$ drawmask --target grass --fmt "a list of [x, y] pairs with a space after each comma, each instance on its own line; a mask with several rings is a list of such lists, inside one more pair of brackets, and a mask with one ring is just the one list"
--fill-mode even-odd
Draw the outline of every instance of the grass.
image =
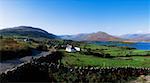
[[[130, 60], [126, 60], [125, 58], [125, 60], [118, 58], [120, 59], [116, 58], [103, 58], [97, 57], [90, 55], [85, 55], [78, 53], [65, 53], [65, 55], [63, 59], [62, 58], [62, 63], [66, 65], [70, 65], [71, 67], [71, 65], [76, 66], [92, 66], [107, 67], [124, 67], [128, 66], [133, 67], [150, 67], [150, 56], [144, 57], [140, 56], [136, 56], [130, 57], [128, 58], [132, 58]], [[122, 56], [121, 58], [123, 58]]]
[[0, 42], [0, 47], [1, 45], [0, 50], [5, 50], [10, 51], [8, 50], [13, 50], [26, 49], [27, 48], [27, 44], [15, 41], [16, 40], [10, 39], [1, 39]]
[[131, 54], [132, 55], [150, 55], [150, 51], [146, 50], [147, 51], [143, 50], [133, 50]]
[[103, 52], [105, 54], [110, 54], [112, 56], [127, 56], [128, 54], [128, 56], [132, 55], [130, 56], [134, 55], [138, 56], [145, 55], [150, 55], [150, 51], [144, 50], [129, 49], [128, 49], [124, 47], [110, 46], [103, 46], [92, 44], [88, 44], [86, 45], [82, 45], [81, 48], [86, 49], [90, 48], [92, 50], [96, 52], [96, 51], [99, 52]]
[[133, 67], [143, 67], [150, 68], [150, 51], [143, 50], [129, 49], [128, 49], [124, 47], [108, 46], [103, 46], [92, 44], [83, 44], [85, 45], [81, 45], [80, 48], [86, 50], [84, 49], [89, 49], [93, 52], [107, 54], [111, 54], [109, 55], [114, 57], [112, 58], [108, 58], [98, 57], [91, 55], [87, 55], [79, 52], [73, 53], [69, 53], [65, 52], [64, 55], [65, 55], [62, 60], [62, 63], [66, 65], [81, 66], [90, 66], [107, 67], [124, 67], [128, 66]]

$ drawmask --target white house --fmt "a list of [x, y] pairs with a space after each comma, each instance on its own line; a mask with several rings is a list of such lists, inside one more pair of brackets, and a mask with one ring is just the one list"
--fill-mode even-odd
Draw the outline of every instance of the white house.
[[80, 51], [80, 48], [78, 47], [74, 47], [76, 51]]
[[68, 52], [73, 52], [80, 51], [80, 48], [78, 47], [74, 47], [71, 45], [67, 45], [66, 50]]
[[72, 47], [74, 46], [68, 45], [67, 44], [66, 51], [69, 52], [76, 52], [76, 50]]

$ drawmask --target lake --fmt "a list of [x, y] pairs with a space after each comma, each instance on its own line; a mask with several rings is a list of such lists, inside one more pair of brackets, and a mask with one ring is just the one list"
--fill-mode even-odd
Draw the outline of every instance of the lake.
[[98, 45], [109, 45], [122, 46], [127, 46], [133, 48], [135, 48], [139, 50], [150, 50], [150, 42], [141, 42], [129, 43], [115, 42], [90, 42]]

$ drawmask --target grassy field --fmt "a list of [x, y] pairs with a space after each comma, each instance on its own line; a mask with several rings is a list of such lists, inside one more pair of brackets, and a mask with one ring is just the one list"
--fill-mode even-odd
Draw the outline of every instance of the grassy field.
[[90, 49], [96, 52], [101, 52], [105, 54], [110, 54], [112, 56], [133, 56], [134, 55], [139, 56], [146, 55], [150, 55], [150, 51], [144, 50], [129, 49], [125, 47], [121, 47], [107, 46], [103, 46], [92, 44], [88, 44], [86, 45], [81, 45], [80, 47], [84, 49]]
[[107, 67], [123, 67], [127, 66], [134, 67], [150, 67], [150, 56], [141, 57], [141, 56], [125, 57], [109, 58], [105, 58], [97, 57], [90, 55], [85, 55], [78, 53], [65, 53], [65, 57], [62, 59], [62, 63], [66, 65], [79, 66], [92, 66]]
[[80, 45], [81, 49], [90, 49], [90, 51], [98, 53], [109, 54], [111, 54], [109, 55], [114, 57], [110, 58], [98, 57], [92, 55], [88, 55], [84, 54], [81, 52], [70, 53], [64, 52], [64, 56], [62, 60], [62, 63], [66, 65], [75, 66], [90, 66], [107, 67], [124, 67], [128, 66], [133, 67], [144, 67], [149, 68], [150, 66], [150, 51], [139, 50], [131, 49], [130, 50], [123, 47], [115, 47], [101, 46], [92, 44], [88, 44], [86, 45]]

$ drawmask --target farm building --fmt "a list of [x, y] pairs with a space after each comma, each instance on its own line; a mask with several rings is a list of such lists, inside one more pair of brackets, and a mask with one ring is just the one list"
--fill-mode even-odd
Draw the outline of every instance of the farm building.
[[78, 47], [74, 47], [71, 45], [67, 45], [66, 50], [68, 52], [75, 52], [80, 51], [80, 48]]

